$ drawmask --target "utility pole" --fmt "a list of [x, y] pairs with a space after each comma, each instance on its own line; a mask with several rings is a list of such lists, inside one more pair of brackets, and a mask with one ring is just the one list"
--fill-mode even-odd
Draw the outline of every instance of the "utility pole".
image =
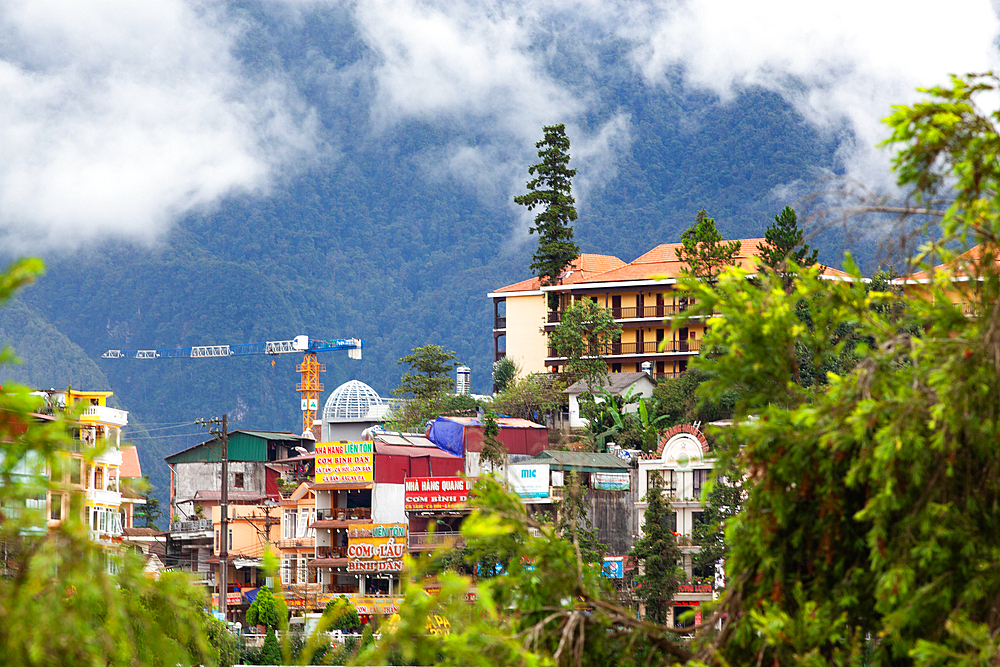
[[[228, 434], [227, 415], [223, 414], [222, 419], [214, 418], [210, 420], [198, 419], [195, 423], [204, 427], [209, 427], [209, 431], [222, 442], [221, 463], [221, 492], [220, 505], [221, 517], [219, 583], [220, 587], [219, 600], [219, 610], [228, 623], [227, 597], [228, 589], [227, 583], [228, 567]], [[221, 429], [214, 429], [209, 426], [217, 424], [221, 425]]]

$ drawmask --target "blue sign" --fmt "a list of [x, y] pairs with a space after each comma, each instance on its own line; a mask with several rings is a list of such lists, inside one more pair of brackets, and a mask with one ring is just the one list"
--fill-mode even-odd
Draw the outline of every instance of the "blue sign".
[[609, 578], [623, 578], [624, 564], [624, 556], [606, 556], [604, 558], [602, 576]]

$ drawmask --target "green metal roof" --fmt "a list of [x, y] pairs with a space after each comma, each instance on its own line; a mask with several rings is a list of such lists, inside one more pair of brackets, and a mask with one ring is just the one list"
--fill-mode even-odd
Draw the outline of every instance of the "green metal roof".
[[584, 472], [622, 472], [631, 469], [631, 464], [610, 453], [579, 452], [554, 450], [544, 450], [542, 453], [530, 459], [519, 461], [518, 464], [549, 464], [551, 470], [558, 470]]
[[[267, 442], [280, 442], [292, 445], [302, 443], [304, 439], [291, 433], [258, 431], [231, 431], [228, 436], [228, 457], [230, 461], [268, 461]], [[163, 459], [169, 464], [200, 462], [221, 462], [221, 442], [214, 438], [166, 457]]]

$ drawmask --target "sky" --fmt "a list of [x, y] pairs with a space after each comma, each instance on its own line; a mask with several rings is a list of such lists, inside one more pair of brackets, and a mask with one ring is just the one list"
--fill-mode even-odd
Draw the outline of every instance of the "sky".
[[[613, 64], [634, 73], [650, 91], [676, 84], [713, 93], [726, 104], [738, 104], [742, 87], [760, 86], [780, 94], [821, 132], [850, 128], [853, 141], [842, 142], [839, 155], [848, 173], [878, 188], [891, 186], [887, 154], [874, 146], [887, 135], [881, 121], [895, 104], [915, 101], [915, 87], [948, 82], [948, 75], [996, 68], [1000, 27], [995, 7], [983, 0], [939, 4], [849, 0], [836, 3], [710, 1], [706, 2], [552, 2], [370, 1], [354, 3], [312, 1], [262, 5], [279, 38], [292, 40], [323, 12], [333, 9], [347, 14], [367, 56], [347, 67], [316, 54], [311, 61], [325, 94], [335, 98], [360, 81], [371, 92], [369, 131], [375, 141], [394, 126], [412, 120], [462, 124], [476, 129], [476, 144], [451, 143], [424, 157], [427, 178], [460, 177], [499, 207], [519, 188], [542, 124], [561, 117], [571, 129], [581, 195], [614, 176], [615, 157], [627, 148], [635, 131], [626, 108], [607, 115], [596, 126], [586, 121], [603, 102], [587, 80], [567, 82], [557, 76], [558, 58], [573, 55], [587, 78], [608, 65], [601, 49], [612, 41], [622, 45]], [[278, 62], [251, 68], [239, 56], [260, 15], [215, 3], [34, 0], [0, 5], [0, 238], [6, 246], [26, 253], [68, 249], [129, 239], [152, 244], [163, 238], [183, 215], [209, 212], [229, 195], [248, 193], [262, 198], [337, 148], [297, 76]]]

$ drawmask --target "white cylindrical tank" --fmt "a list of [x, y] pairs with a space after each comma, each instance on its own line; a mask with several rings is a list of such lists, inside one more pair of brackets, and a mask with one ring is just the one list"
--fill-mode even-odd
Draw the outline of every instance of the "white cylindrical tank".
[[459, 366], [456, 370], [456, 394], [463, 394], [467, 395], [471, 394], [471, 369], [466, 366]]

